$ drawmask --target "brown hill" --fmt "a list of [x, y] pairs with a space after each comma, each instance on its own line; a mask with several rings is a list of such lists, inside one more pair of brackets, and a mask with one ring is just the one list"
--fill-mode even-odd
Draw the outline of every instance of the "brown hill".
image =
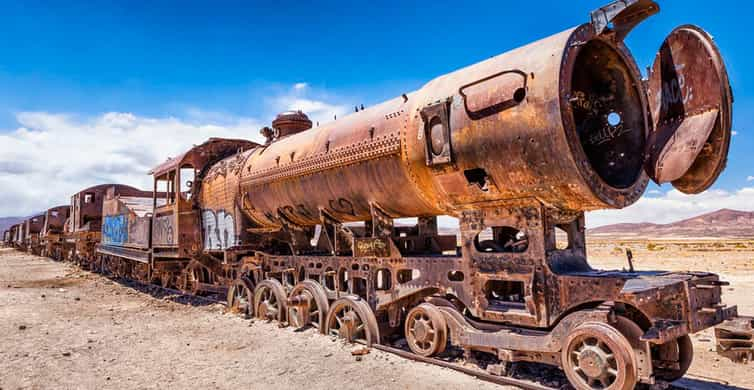
[[0, 239], [2, 236], [3, 232], [10, 228], [11, 226], [23, 221], [26, 218], [18, 217], [0, 217]]
[[630, 238], [634, 237], [639, 238], [749, 238], [754, 239], [754, 212], [749, 212], [726, 209], [722, 209], [717, 211], [668, 224], [638, 223], [624, 223], [604, 226], [588, 230], [588, 234], [593, 237], [606, 236]]

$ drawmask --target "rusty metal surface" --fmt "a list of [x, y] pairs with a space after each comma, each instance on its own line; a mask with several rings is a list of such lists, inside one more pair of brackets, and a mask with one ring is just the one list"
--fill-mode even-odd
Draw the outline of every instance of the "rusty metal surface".
[[742, 363], [748, 363], [754, 360], [754, 317], [739, 317], [727, 321], [715, 328], [715, 337], [717, 341], [716, 349], [719, 354], [735, 362]]
[[[722, 170], [730, 140], [731, 93], [722, 59], [708, 35], [696, 27], [682, 26], [665, 40], [647, 86], [623, 38], [636, 24], [659, 10], [654, 1], [624, 0], [595, 10], [590, 22], [431, 80], [418, 90], [315, 128], [301, 111], [282, 112], [262, 133], [267, 139], [265, 146], [242, 140], [213, 138], [154, 168], [154, 189], [150, 194], [125, 186], [101, 185], [73, 195], [62, 249], [71, 260], [105, 273], [178, 288], [193, 294], [223, 294], [234, 311], [298, 327], [313, 326], [334, 336], [371, 345], [404, 336], [413, 354], [429, 360], [450, 345], [497, 359], [492, 371], [503, 373], [512, 362], [536, 362], [561, 367], [576, 388], [631, 388], [638, 383], [683, 376], [691, 359], [687, 336], [736, 317], [736, 308], [721, 304], [721, 282], [716, 274], [594, 270], [587, 262], [584, 211], [626, 207], [640, 199], [651, 177], [693, 194], [712, 184]], [[438, 215], [450, 215], [459, 219], [460, 236], [440, 234]], [[28, 245], [23, 225], [11, 232], [20, 245]], [[682, 67], [678, 61], [695, 60], [700, 52], [710, 56]], [[415, 218], [415, 222], [396, 222], [403, 217]]]
[[70, 205], [62, 205], [48, 209], [45, 213], [45, 221], [40, 236], [41, 254], [58, 260], [62, 260], [64, 256], [63, 242], [64, 236], [65, 225], [69, 217], [70, 209]]
[[650, 74], [647, 92], [655, 127], [650, 137], [647, 166], [650, 176], [658, 183], [672, 182], [673, 186], [683, 192], [692, 194], [699, 193], [710, 187], [721, 173], [726, 163], [731, 134], [732, 118], [731, 114], [732, 94], [723, 60], [711, 36], [699, 27], [687, 25], [676, 28], [666, 39], [657, 55]]

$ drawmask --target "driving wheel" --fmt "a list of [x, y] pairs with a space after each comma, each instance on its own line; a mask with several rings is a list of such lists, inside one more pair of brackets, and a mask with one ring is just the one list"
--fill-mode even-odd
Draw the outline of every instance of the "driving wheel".
[[347, 296], [336, 300], [331, 306], [327, 318], [327, 333], [352, 343], [361, 343], [370, 346], [374, 343], [379, 342], [379, 331], [376, 320], [370, 308], [365, 301], [358, 297], [352, 296]]
[[569, 382], [578, 390], [598, 389], [603, 390], [629, 390], [635, 387], [638, 375], [636, 367], [634, 352], [630, 344], [620, 332], [608, 324], [596, 322], [587, 322], [577, 327], [567, 338], [562, 354], [562, 365]]
[[429, 303], [425, 303], [413, 308], [407, 315], [405, 323], [405, 336], [409, 347], [415, 354], [427, 357], [442, 353], [445, 349], [447, 342], [447, 325], [444, 317], [437, 307]]
[[285, 291], [281, 283], [274, 279], [268, 279], [259, 283], [255, 289], [253, 301], [253, 311], [256, 317], [260, 319], [270, 320], [276, 320], [282, 324], [286, 321], [287, 308]]

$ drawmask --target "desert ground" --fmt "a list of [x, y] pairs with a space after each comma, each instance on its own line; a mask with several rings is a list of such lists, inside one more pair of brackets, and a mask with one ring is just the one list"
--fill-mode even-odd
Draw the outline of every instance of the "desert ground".
[[[630, 249], [633, 254], [633, 262], [636, 270], [702, 271], [717, 273], [721, 279], [730, 282], [730, 286], [723, 287], [723, 302], [729, 305], [737, 305], [740, 315], [754, 316], [754, 240], [688, 239], [684, 238], [661, 240], [644, 240], [638, 239], [628, 240], [616, 238], [601, 238], [597, 240], [587, 240], [589, 262], [594, 268], [609, 269], [627, 269], [626, 249]], [[686, 379], [676, 383], [685, 387], [702, 388], [713, 388], [712, 383], [716, 383], [734, 388], [754, 389], [754, 365], [735, 364], [724, 358], [720, 357], [714, 352], [715, 344], [713, 328], [691, 336], [695, 349], [695, 357]], [[707, 380], [711, 383], [696, 382], [691, 379]]]
[[[114, 281], [65, 264], [7, 249], [0, 249], [0, 389], [159, 389], [300, 388], [323, 389], [456, 389], [461, 388], [500, 389], [504, 388], [449, 369], [411, 361], [372, 349], [367, 355], [356, 357], [351, 352], [356, 348], [310, 330], [299, 332], [270, 323], [247, 320], [226, 312], [222, 304], [171, 294], [164, 290]], [[754, 242], [742, 247], [727, 243], [706, 242], [697, 247], [687, 243], [623, 242], [608, 240], [591, 243], [590, 256], [595, 267], [625, 268], [625, 248], [632, 248], [636, 269], [707, 270], [720, 273], [732, 285], [725, 288], [725, 302], [739, 305], [741, 314], [754, 312]], [[700, 389], [754, 389], [753, 366], [737, 365], [715, 355], [712, 331], [693, 336], [696, 358], [687, 378], [675, 383], [676, 387]]]

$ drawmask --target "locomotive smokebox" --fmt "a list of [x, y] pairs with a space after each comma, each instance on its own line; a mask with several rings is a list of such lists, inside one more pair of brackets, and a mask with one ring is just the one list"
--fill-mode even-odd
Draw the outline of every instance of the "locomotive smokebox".
[[711, 36], [695, 26], [682, 26], [673, 31], [662, 44], [647, 79], [643, 81], [639, 68], [622, 40], [634, 26], [660, 9], [654, 1], [618, 1], [593, 12], [590, 22], [432, 80], [421, 89], [316, 128], [279, 139], [250, 155], [242, 172], [241, 187], [247, 215], [264, 227], [280, 226], [281, 219], [304, 225], [319, 224], [321, 210], [344, 221], [370, 219], [375, 205], [392, 217], [458, 214], [464, 210], [532, 198], [553, 209], [575, 211], [626, 207], [641, 198], [650, 178], [661, 184], [668, 182], [684, 193], [698, 193], [710, 187], [725, 166], [730, 136], [732, 98], [726, 70]]

